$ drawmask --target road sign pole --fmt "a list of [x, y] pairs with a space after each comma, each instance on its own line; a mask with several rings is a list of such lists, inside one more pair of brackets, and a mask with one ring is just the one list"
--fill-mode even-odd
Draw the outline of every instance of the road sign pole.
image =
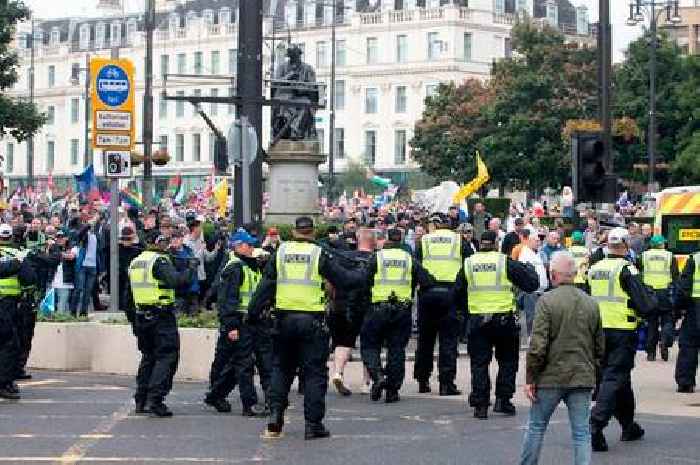
[[[118, 275], [119, 265], [118, 235], [120, 232], [118, 227], [119, 221], [119, 213], [118, 209], [119, 205], [119, 180], [115, 178], [110, 180], [110, 235], [110, 259], [109, 282], [110, 298], [109, 311], [116, 314], [119, 310], [119, 277]], [[117, 47], [112, 50], [112, 59], [118, 58], [119, 50]], [[103, 165], [107, 169], [104, 158]]]

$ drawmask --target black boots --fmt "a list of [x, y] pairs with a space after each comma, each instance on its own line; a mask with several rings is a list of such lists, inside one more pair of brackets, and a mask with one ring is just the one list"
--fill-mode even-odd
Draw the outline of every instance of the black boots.
[[274, 410], [270, 412], [270, 417], [268, 422], [267, 427], [263, 434], [263, 438], [268, 439], [273, 439], [280, 438], [282, 434], [282, 430], [284, 423], [284, 412], [280, 410]]
[[494, 405], [493, 410], [496, 413], [501, 413], [508, 416], [512, 416], [516, 415], [516, 409], [509, 399], [497, 398]]
[[379, 401], [382, 397], [382, 393], [385, 387], [385, 383], [383, 379], [379, 381], [376, 381], [372, 383], [370, 394], [370, 399], [375, 402]]
[[656, 361], [656, 353], [654, 352], [648, 352], [647, 355], [647, 361], [652, 362]]
[[694, 386], [692, 385], [679, 385], [677, 389], [678, 394], [679, 393], [683, 393], [690, 394], [694, 393]]
[[623, 430], [620, 439], [620, 441], [626, 442], [635, 441], [642, 439], [645, 433], [644, 429], [640, 425], [633, 422], [631, 426]]
[[135, 414], [140, 415], [148, 414], [150, 410], [148, 406], [147, 401], [144, 399], [135, 399]]
[[231, 404], [225, 399], [219, 398], [205, 397], [204, 402], [205, 404], [214, 408], [217, 412], [222, 413], [227, 413], [231, 412], [232, 408]]
[[385, 399], [385, 403], [394, 403], [399, 401], [400, 397], [398, 391], [393, 389], [388, 389], [386, 390]]
[[326, 438], [330, 437], [330, 433], [321, 422], [317, 423], [306, 423], [305, 428], [305, 440], [309, 440]]
[[660, 352], [662, 360], [666, 362], [669, 360], [669, 350], [666, 346], [662, 344], [660, 347]]
[[488, 406], [476, 406], [474, 409], [474, 417], [478, 419], [485, 420], [488, 418]]
[[605, 437], [602, 431], [597, 431], [593, 430], [591, 436], [591, 440], [592, 450], [595, 452], [608, 452], [608, 445]]
[[172, 417], [173, 414], [163, 402], [159, 402], [151, 405], [149, 415], [152, 418], [165, 418]]
[[418, 392], [422, 394], [431, 392], [430, 382], [427, 380], [418, 380], [418, 386], [419, 384]]
[[243, 407], [242, 412], [242, 416], [247, 417], [256, 417], [265, 416], [266, 411], [265, 407], [257, 404], [247, 407]]
[[14, 388], [11, 384], [6, 385], [0, 388], [0, 398], [11, 400], [18, 400], [21, 398], [18, 390]]
[[440, 384], [439, 395], [442, 396], [457, 396], [462, 394], [462, 392], [456, 388], [455, 384], [451, 382], [449, 383], [442, 383]]

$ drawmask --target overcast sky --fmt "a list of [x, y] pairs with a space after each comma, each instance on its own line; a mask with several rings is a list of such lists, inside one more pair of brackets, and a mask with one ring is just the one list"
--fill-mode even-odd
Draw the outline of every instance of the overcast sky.
[[[71, 16], [91, 15], [95, 13], [95, 6], [98, 0], [24, 0], [29, 5], [33, 8], [37, 16], [43, 18], [49, 18]], [[624, 0], [610, 0], [614, 42], [613, 45], [615, 62], [622, 58], [622, 53], [626, 48], [628, 43], [640, 34], [641, 27], [631, 27], [624, 25], [629, 12], [628, 1]], [[598, 15], [598, 0], [571, 0], [575, 6], [582, 5], [589, 6], [592, 22], [597, 21]], [[124, 0], [124, 4], [127, 11], [138, 11], [143, 9], [144, 0]], [[690, 5], [693, 0], [681, 0], [681, 5]]]

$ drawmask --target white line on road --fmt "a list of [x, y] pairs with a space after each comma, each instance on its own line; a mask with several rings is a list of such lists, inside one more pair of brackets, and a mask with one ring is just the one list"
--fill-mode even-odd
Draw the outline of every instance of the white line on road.
[[[162, 463], [221, 463], [232, 464], [258, 462], [262, 462], [272, 460], [259, 457], [250, 457], [238, 459], [207, 457], [82, 457], [77, 460], [82, 463], [124, 463], [139, 462]], [[46, 462], [67, 463], [63, 457], [0, 457], [0, 462], [18, 463], [25, 462]]]

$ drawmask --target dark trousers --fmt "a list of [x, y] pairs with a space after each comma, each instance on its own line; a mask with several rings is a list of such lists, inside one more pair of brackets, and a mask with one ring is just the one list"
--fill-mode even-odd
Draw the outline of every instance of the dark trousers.
[[273, 357], [271, 331], [270, 326], [268, 321], [263, 321], [248, 325], [252, 333], [253, 345], [253, 354], [254, 366], [258, 374], [265, 397], [266, 402], [269, 402], [269, 394], [271, 379], [272, 363]]
[[594, 395], [596, 402], [591, 412], [591, 425], [593, 433], [601, 431], [608, 425], [611, 418], [615, 417], [624, 431], [632, 425], [634, 420], [635, 400], [631, 382], [631, 372], [634, 366], [634, 361], [637, 343], [637, 335], [636, 331], [605, 329], [605, 352], [598, 380], [597, 391]]
[[297, 372], [297, 367], [301, 368], [304, 379], [304, 416], [307, 423], [320, 423], [325, 415], [325, 399], [328, 383], [329, 332], [321, 317], [313, 314], [279, 312], [277, 314], [277, 330], [273, 337], [273, 359], [270, 395], [270, 407], [273, 413], [284, 411], [288, 404], [288, 396], [293, 379]]
[[471, 371], [471, 378], [472, 390], [470, 396], [470, 403], [475, 406], [487, 406], [490, 400], [491, 384], [489, 369], [490, 364], [494, 355], [498, 363], [495, 394], [497, 398], [510, 400], [515, 393], [517, 372], [519, 363], [519, 346], [520, 330], [513, 315], [490, 315], [486, 317], [479, 315], [471, 315], [470, 319], [469, 348]]
[[[410, 305], [381, 303], [372, 305], [371, 309], [366, 313], [361, 332], [361, 354], [362, 360], [370, 375], [373, 382], [378, 383], [386, 373], [386, 389], [398, 391], [401, 387], [405, 374], [405, 350], [410, 337], [412, 322]], [[387, 358], [385, 371], [383, 370], [380, 357], [383, 344], [387, 347]]]
[[17, 305], [17, 300], [14, 298], [2, 298], [0, 301], [0, 388], [1, 388], [14, 381], [17, 374], [16, 370], [17, 362], [19, 358], [20, 346], [16, 328], [13, 310]]
[[674, 329], [672, 316], [670, 312], [665, 312], [667, 313], [656, 314], [648, 318], [648, 328], [646, 344], [646, 349], [647, 353], [655, 354], [660, 341], [664, 347], [668, 348], [672, 347], [674, 338], [673, 331]]
[[172, 388], [172, 382], [178, 366], [180, 344], [177, 323], [172, 306], [154, 310], [151, 315], [140, 311], [135, 315], [134, 326], [134, 332], [137, 338], [138, 348], [142, 355], [136, 378], [137, 386], [135, 397], [136, 401], [145, 400], [152, 404], [161, 403]]
[[459, 322], [456, 317], [452, 292], [445, 291], [428, 291], [419, 296], [418, 317], [418, 339], [415, 355], [414, 378], [419, 381], [428, 381], [433, 371], [434, 350], [436, 339], [439, 343], [438, 370], [440, 383], [454, 383], [456, 373], [459, 329]]
[[246, 324], [239, 327], [239, 338], [236, 342], [230, 340], [226, 331], [220, 329], [213, 362], [210, 371], [210, 388], [206, 398], [215, 399], [225, 399], [238, 383], [242, 406], [248, 408], [257, 403], [257, 396], [253, 381], [253, 334]]
[[17, 308], [16, 324], [15, 325], [19, 346], [19, 351], [16, 363], [16, 373], [18, 375], [24, 372], [31, 351], [37, 318], [36, 307], [32, 308], [32, 304], [28, 302], [24, 302], [19, 304]]
[[696, 386], [696, 376], [698, 365], [698, 353], [700, 349], [700, 332], [693, 318], [685, 317], [682, 323], [679, 338], [679, 351], [675, 371], [675, 377], [676, 383], [680, 386]]

